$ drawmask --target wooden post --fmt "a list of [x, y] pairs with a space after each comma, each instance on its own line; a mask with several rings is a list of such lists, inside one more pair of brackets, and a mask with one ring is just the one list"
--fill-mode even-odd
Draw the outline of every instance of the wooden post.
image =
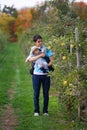
[[72, 56], [72, 40], [70, 40], [70, 53]]
[[80, 64], [80, 57], [78, 45], [79, 39], [78, 28], [75, 28], [75, 33], [76, 45], [76, 51], [77, 63], [77, 68], [79, 68]]
[[[76, 47], [76, 54], [77, 66], [77, 70], [79, 70], [80, 64], [80, 57], [78, 44], [79, 40], [79, 37], [78, 28], [75, 28], [75, 33]], [[80, 119], [81, 114], [80, 101], [80, 91], [79, 80], [79, 76], [78, 79], [78, 92], [79, 90], [78, 94], [79, 92], [78, 99], [78, 118]]]

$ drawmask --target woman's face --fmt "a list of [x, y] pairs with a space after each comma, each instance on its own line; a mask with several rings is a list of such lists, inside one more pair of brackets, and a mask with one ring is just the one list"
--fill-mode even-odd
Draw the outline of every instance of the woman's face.
[[36, 44], [36, 46], [41, 48], [43, 43], [42, 44], [42, 39], [37, 39]]

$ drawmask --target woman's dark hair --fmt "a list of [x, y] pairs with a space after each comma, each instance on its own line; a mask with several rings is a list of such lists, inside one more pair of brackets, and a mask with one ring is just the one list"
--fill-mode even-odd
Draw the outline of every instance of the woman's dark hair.
[[39, 39], [43, 39], [42, 38], [41, 36], [37, 34], [37, 36], [36, 34], [33, 38], [34, 43], [35, 42]]

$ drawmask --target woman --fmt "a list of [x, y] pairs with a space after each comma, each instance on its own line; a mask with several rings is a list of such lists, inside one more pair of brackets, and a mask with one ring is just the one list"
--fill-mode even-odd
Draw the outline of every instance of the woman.
[[[42, 72], [40, 68], [35, 65], [34, 66], [34, 71], [32, 76], [32, 80], [34, 92], [34, 116], [39, 116], [40, 110], [39, 102], [40, 88], [42, 84], [43, 92], [43, 99], [44, 97], [43, 104], [43, 115], [48, 115], [48, 107], [49, 97], [50, 81], [50, 75], [49, 77], [47, 72], [44, 73], [43, 70]], [[39, 35], [35, 35], [33, 38], [34, 43], [35, 41], [35, 46], [39, 47], [41, 52], [44, 52], [39, 54], [40, 55], [33, 55], [31, 50], [30, 53], [28, 57], [26, 58], [26, 62], [35, 62], [37, 59], [42, 58], [46, 56], [47, 57], [49, 57], [50, 61], [48, 64], [48, 68], [49, 67], [52, 65], [53, 59], [53, 54], [51, 50], [48, 51], [44, 45], [43, 46], [42, 37]]]

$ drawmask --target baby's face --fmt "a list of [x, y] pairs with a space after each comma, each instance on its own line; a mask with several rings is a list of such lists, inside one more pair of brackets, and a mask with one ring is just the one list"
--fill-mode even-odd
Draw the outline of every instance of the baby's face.
[[38, 49], [37, 49], [32, 53], [35, 55], [36, 55], [40, 54], [40, 50]]

